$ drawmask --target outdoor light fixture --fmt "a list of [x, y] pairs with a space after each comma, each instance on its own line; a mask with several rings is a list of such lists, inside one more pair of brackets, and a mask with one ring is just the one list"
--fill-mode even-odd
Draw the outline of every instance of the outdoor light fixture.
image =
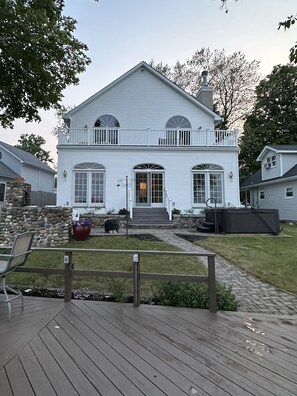
[[232, 181], [233, 176], [233, 172], [231, 171], [229, 174], [229, 177]]
[[66, 181], [67, 176], [67, 172], [65, 169], [63, 172], [63, 176]]

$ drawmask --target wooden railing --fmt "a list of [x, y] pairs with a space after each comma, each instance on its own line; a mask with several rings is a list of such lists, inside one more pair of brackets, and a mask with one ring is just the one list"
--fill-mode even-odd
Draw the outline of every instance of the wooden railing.
[[[73, 248], [72, 249], [54, 248], [32, 248], [33, 251], [46, 252], [64, 252], [64, 268], [48, 268], [21, 266], [16, 268], [15, 272], [28, 273], [38, 273], [46, 275], [60, 275], [64, 276], [64, 285], [65, 293], [64, 298], [65, 302], [71, 301], [72, 295], [72, 282], [73, 276], [97, 276], [104, 277], [133, 279], [133, 300], [134, 306], [140, 306], [140, 288], [141, 280], [149, 279], [161, 281], [205, 282], [208, 283], [209, 303], [209, 310], [212, 312], [217, 312], [215, 272], [215, 254], [211, 253], [178, 252], [168, 251], [132, 250], [89, 249]], [[169, 274], [161, 273], [140, 272], [141, 255], [163, 255], [161, 256], [171, 255], [184, 257], [188, 256], [207, 257], [208, 267], [208, 275], [202, 275]], [[116, 271], [96, 270], [74, 269], [73, 253], [112, 254], [127, 254], [131, 255], [133, 263], [133, 271]]]
[[189, 147], [212, 146], [238, 146], [238, 136], [236, 130], [226, 130], [192, 129], [182, 130], [178, 129], [170, 130], [172, 129], [155, 130], [148, 128], [144, 130], [140, 129], [106, 128], [83, 128], [79, 129], [71, 128], [67, 132], [60, 130], [58, 134], [58, 145], [101, 146], [139, 146], [170, 147]]

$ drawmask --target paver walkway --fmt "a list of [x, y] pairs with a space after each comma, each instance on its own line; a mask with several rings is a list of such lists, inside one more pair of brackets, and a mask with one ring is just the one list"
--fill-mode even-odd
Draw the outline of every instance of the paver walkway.
[[[240, 311], [246, 311], [256, 313], [297, 314], [297, 297], [293, 294], [281, 291], [270, 285], [261, 281], [253, 276], [248, 274], [221, 257], [217, 255], [216, 260], [216, 279], [223, 284], [230, 285], [240, 304]], [[177, 246], [187, 251], [193, 252], [197, 251], [203, 253], [208, 252], [207, 250], [188, 241], [182, 238], [177, 236], [173, 230], [166, 230], [156, 229], [152, 231], [148, 230], [155, 236], [164, 241]], [[181, 234], [180, 229], [177, 233]]]
[[[230, 285], [240, 304], [240, 311], [258, 313], [267, 313], [291, 315], [297, 314], [297, 296], [290, 293], [281, 291], [270, 285], [259, 280], [253, 276], [246, 273], [218, 255], [216, 258], [216, 279], [220, 282], [226, 285]], [[149, 233], [166, 242], [179, 247], [187, 251], [204, 253], [209, 251], [186, 240], [175, 234], [193, 234], [197, 235], [196, 231], [169, 229], [129, 229], [129, 234], [142, 233]], [[120, 233], [124, 233], [123, 229]], [[206, 260], [203, 262], [206, 264]]]

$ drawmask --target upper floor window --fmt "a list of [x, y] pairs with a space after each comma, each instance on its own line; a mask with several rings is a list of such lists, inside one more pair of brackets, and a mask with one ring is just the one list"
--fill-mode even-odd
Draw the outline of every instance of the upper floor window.
[[191, 125], [188, 119], [182, 116], [172, 116], [167, 122], [166, 125], [166, 130], [167, 128], [166, 134], [165, 145], [173, 145], [186, 146], [190, 145], [191, 139]]
[[266, 163], [265, 161], [264, 167], [267, 168], [275, 167], [276, 165], [276, 156], [274, 155], [266, 158]]
[[119, 122], [115, 117], [111, 115], [106, 114], [101, 116], [95, 121], [94, 127], [109, 128], [116, 128], [120, 127], [120, 123]]
[[104, 196], [105, 174], [105, 168], [101, 164], [90, 162], [77, 164], [74, 168], [74, 204], [78, 205], [89, 206], [104, 206]]
[[191, 129], [191, 125], [188, 119], [182, 116], [176, 115], [178, 116], [174, 116], [169, 119], [166, 124], [166, 128], [179, 129]]

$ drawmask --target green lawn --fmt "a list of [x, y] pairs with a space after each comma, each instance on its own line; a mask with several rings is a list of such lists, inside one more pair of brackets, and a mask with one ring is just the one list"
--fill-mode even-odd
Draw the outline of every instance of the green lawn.
[[281, 289], [297, 294], [297, 225], [285, 225], [280, 235], [276, 236], [268, 235], [227, 235], [215, 237], [211, 237], [199, 242], [199, 244], [229, 260], [245, 271]]
[[[116, 236], [107, 236], [91, 237], [85, 241], [78, 241], [72, 240], [68, 243], [62, 246], [57, 246], [62, 248], [107, 249], [143, 250], [164, 251], [181, 251], [177, 247], [161, 242], [151, 241], [144, 238], [139, 239], [132, 236], [127, 237], [114, 235]], [[144, 254], [141, 258], [141, 271], [150, 272], [178, 273], [191, 274], [205, 274], [206, 271], [203, 265], [194, 257], [182, 257], [162, 255], [163, 256], [154, 255], [148, 256]], [[74, 267], [83, 269], [116, 270], [132, 271], [132, 255], [124, 254], [112, 254], [74, 253], [73, 256]], [[132, 280], [100, 278], [88, 277], [74, 277], [73, 282], [73, 289], [88, 289], [100, 293], [122, 293], [125, 288], [125, 293], [132, 293]], [[18, 273], [11, 273], [8, 280], [10, 284], [19, 285], [29, 288], [63, 288], [64, 282], [62, 276]], [[58, 268], [63, 268], [63, 252], [32, 252], [27, 262], [26, 266], [35, 267]], [[145, 281], [142, 286], [142, 294], [149, 294], [154, 284], [154, 281]]]

